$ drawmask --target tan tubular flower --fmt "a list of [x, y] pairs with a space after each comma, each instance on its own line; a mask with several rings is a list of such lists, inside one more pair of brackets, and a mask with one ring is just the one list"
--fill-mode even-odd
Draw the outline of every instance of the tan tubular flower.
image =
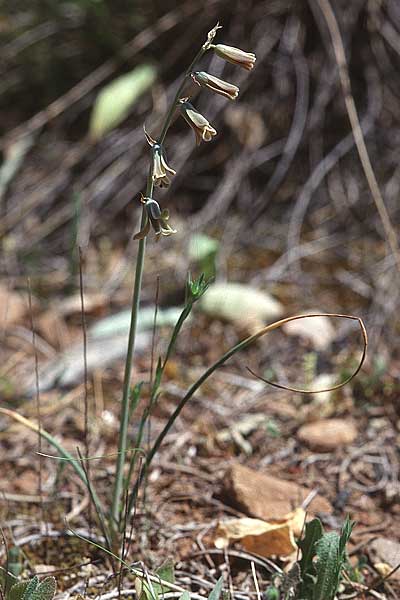
[[238, 87], [230, 83], [224, 81], [216, 77], [205, 72], [192, 72], [191, 76], [194, 82], [200, 86], [207, 88], [223, 96], [233, 100], [237, 98], [239, 91]]
[[155, 185], [161, 187], [168, 187], [170, 184], [170, 179], [168, 176], [167, 172], [174, 176], [177, 172], [167, 164], [165, 153], [161, 145], [157, 143], [153, 145], [153, 169], [152, 178]]
[[196, 144], [199, 145], [203, 139], [203, 141], [208, 142], [217, 134], [216, 130], [212, 127], [207, 119], [200, 113], [185, 99], [180, 99], [180, 111], [183, 117], [193, 130], [196, 138]]
[[150, 230], [150, 224], [156, 233], [157, 242], [161, 236], [168, 236], [177, 232], [167, 223], [169, 217], [169, 213], [167, 209], [161, 210], [159, 204], [152, 198], [142, 196], [141, 201], [145, 206], [148, 218], [143, 228], [134, 237], [135, 240], [142, 239], [147, 236]]
[[217, 55], [229, 62], [242, 67], [250, 71], [253, 69], [256, 59], [256, 57], [254, 53], [245, 52], [240, 49], [231, 46], [219, 44], [212, 46], [212, 47]]

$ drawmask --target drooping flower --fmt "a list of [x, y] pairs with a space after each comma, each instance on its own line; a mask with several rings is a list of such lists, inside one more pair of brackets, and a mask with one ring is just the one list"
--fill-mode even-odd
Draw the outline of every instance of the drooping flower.
[[249, 53], [237, 48], [230, 46], [221, 44], [217, 44], [212, 46], [216, 54], [225, 60], [229, 62], [242, 67], [250, 71], [254, 68], [256, 57], [254, 53]]
[[161, 187], [168, 187], [170, 184], [170, 180], [168, 173], [174, 176], [177, 172], [168, 165], [165, 153], [164, 147], [151, 137], [144, 128], [145, 137], [151, 147], [153, 152], [152, 161], [152, 179], [155, 185]]
[[153, 169], [152, 178], [155, 185], [161, 187], [168, 187], [170, 184], [170, 179], [167, 173], [169, 173], [174, 176], [177, 172], [167, 164], [165, 153], [162, 146], [156, 143], [153, 147]]
[[192, 72], [191, 76], [194, 82], [200, 86], [207, 88], [215, 92], [228, 98], [233, 100], [237, 98], [239, 92], [239, 88], [234, 85], [205, 72]]
[[147, 236], [150, 230], [150, 224], [155, 232], [157, 241], [159, 240], [161, 236], [169, 236], [177, 232], [168, 223], [169, 217], [169, 213], [168, 209], [161, 210], [160, 206], [153, 198], [145, 197], [142, 194], [141, 201], [145, 206], [147, 217], [146, 223], [143, 227], [134, 237], [135, 240], [140, 240]]
[[202, 140], [206, 142], [211, 141], [212, 137], [216, 135], [217, 131], [211, 126], [209, 122], [202, 114], [198, 112], [189, 101], [185, 98], [179, 101], [180, 113], [193, 130], [196, 138], [196, 144], [199, 145]]

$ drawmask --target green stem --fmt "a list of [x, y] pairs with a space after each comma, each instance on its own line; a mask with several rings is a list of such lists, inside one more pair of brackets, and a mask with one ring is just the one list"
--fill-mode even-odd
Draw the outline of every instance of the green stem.
[[168, 112], [158, 141], [161, 145], [164, 141], [173, 117], [174, 113], [182, 92], [186, 79], [192, 71], [195, 64], [203, 55], [207, 51], [203, 46], [192, 61], [185, 73], [181, 83], [178, 88], [173, 101]]
[[203, 374], [189, 389], [169, 418], [168, 421], [154, 443], [147, 455], [146, 460], [135, 484], [132, 494], [135, 495], [155, 455], [158, 451], [164, 439], [170, 430], [175, 421], [187, 403], [202, 384], [221, 366], [231, 357], [238, 352], [244, 349], [252, 343], [268, 330], [268, 327], [243, 340], [229, 350], [218, 360], [206, 370]]
[[[120, 518], [120, 505], [124, 479], [123, 474], [127, 444], [127, 439], [129, 415], [129, 407], [131, 376], [140, 301], [146, 242], [146, 237], [140, 240], [136, 262], [135, 281], [132, 302], [130, 326], [126, 359], [121, 410], [119, 436], [115, 478], [111, 511], [111, 519], [114, 531], [119, 526]], [[207, 51], [202, 47], [189, 66], [175, 95], [174, 99], [166, 116], [159, 140], [159, 144], [163, 143], [171, 122], [187, 77], [190, 73], [196, 61]], [[146, 197], [153, 197], [152, 165], [150, 165], [146, 188]], [[144, 207], [143, 209], [141, 223], [141, 230], [146, 223], [147, 215]]]
[[[135, 281], [132, 301], [130, 325], [124, 377], [122, 403], [121, 407], [120, 424], [118, 443], [118, 449], [114, 487], [111, 511], [111, 517], [113, 528], [114, 529], [118, 526], [120, 517], [120, 503], [123, 484], [123, 474], [127, 444], [128, 423], [129, 419], [130, 389], [133, 357], [134, 351], [140, 300], [146, 243], [146, 237], [139, 240], [138, 252], [136, 262]], [[146, 188], [146, 196], [151, 196], [153, 189], [153, 185], [150, 174]], [[147, 219], [145, 208], [143, 208], [141, 220], [141, 230]]]

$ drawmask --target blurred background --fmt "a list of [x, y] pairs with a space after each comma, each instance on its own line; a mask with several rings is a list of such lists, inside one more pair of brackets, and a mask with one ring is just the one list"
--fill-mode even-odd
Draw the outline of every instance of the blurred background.
[[[212, 141], [196, 147], [193, 133], [179, 115], [172, 124], [164, 143], [169, 163], [177, 172], [169, 189], [156, 189], [155, 196], [178, 234], [156, 241], [152, 231], [148, 238], [133, 383], [151, 380], [157, 358], [163, 354], [182, 305], [188, 271], [215, 279], [184, 328], [164, 376], [161, 401], [152, 410], [147, 443], [159, 433], [189, 386], [228, 349], [245, 336], [277, 318], [307, 312], [352, 314], [364, 318], [371, 346], [360, 376], [338, 391], [307, 395], [273, 389], [251, 376], [246, 368], [282, 384], [315, 392], [346, 380], [356, 368], [364, 345], [357, 322], [337, 317], [300, 320], [269, 334], [218, 370], [187, 406], [166, 439], [150, 480], [155, 501], [151, 548], [186, 555], [191, 547], [174, 528], [177, 521], [187, 533], [194, 519], [206, 526], [225, 510], [213, 481], [226, 482], [225, 467], [238, 461], [316, 490], [338, 510], [328, 523], [338, 529], [348, 513], [366, 533], [387, 530], [388, 538], [399, 539], [399, 402], [399, 272], [359, 158], [347, 112], [326, 13], [327, 0], [4, 0], [0, 1], [0, 403], [35, 421], [40, 400], [42, 424], [73, 453], [86, 434], [85, 400], [89, 402], [91, 456], [105, 458], [90, 469], [106, 498], [113, 470], [131, 298], [141, 209], [140, 193], [144, 191], [150, 155], [142, 126], [155, 138], [183, 74], [217, 20], [222, 25], [216, 41], [257, 54], [256, 68], [249, 72], [227, 63], [209, 51], [196, 67], [241, 87], [234, 102], [187, 82], [184, 93], [219, 133]], [[400, 222], [400, 0], [330, 0], [344, 45], [352, 92], [368, 152], [395, 235]], [[0, 488], [6, 515], [13, 515], [9, 493], [32, 494], [37, 488], [37, 436], [2, 417], [0, 424], [1, 465]], [[77, 493], [68, 471], [48, 459], [44, 460], [43, 491], [56, 499], [57, 489]], [[130, 440], [136, 440], [139, 413], [147, 404], [150, 389], [144, 384], [140, 406], [130, 425]], [[83, 520], [81, 503], [68, 514]], [[316, 444], [303, 424], [316, 426]], [[154, 327], [155, 304], [159, 328]]]
[[[1, 150], [0, 193], [1, 270], [3, 295], [26, 290], [28, 276], [40, 310], [57, 307], [62, 322], [38, 325], [45, 341], [58, 350], [66, 343], [65, 318], [79, 308], [78, 245], [82, 248], [88, 314], [101, 315], [129, 305], [132, 266], [138, 246], [131, 236], [139, 230], [140, 194], [144, 189], [149, 157], [142, 124], [154, 137], [182, 74], [216, 20], [223, 24], [217, 40], [257, 54], [256, 68], [248, 73], [208, 53], [198, 67], [241, 87], [239, 98], [232, 102], [188, 83], [186, 94], [219, 132], [211, 143], [195, 147], [193, 134], [181, 117], [174, 122], [166, 139], [167, 160], [178, 171], [170, 188], [156, 193], [162, 208], [168, 207], [178, 235], [148, 244], [143, 304], [154, 303], [157, 275], [160, 281], [159, 300], [161, 307], [180, 303], [187, 271], [199, 272], [203, 254], [213, 256], [211, 270], [217, 282], [241, 282], [272, 295], [288, 314], [310, 310], [358, 314], [366, 320], [374, 355], [387, 360], [398, 334], [398, 274], [354, 144], [329, 32], [318, 1], [260, 0], [152, 1], [105, 0], [35, 1], [3, 0], [0, 21], [1, 46], [0, 111]], [[343, 38], [354, 97], [371, 160], [394, 228], [399, 223], [400, 59], [400, 8], [397, 0], [335, 0], [333, 6]]]

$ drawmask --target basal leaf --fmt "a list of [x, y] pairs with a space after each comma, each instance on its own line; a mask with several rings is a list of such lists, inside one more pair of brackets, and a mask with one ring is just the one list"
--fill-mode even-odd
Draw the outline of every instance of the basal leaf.
[[31, 600], [32, 596], [32, 595], [38, 586], [39, 584], [39, 580], [37, 576], [35, 575], [28, 583], [22, 596], [22, 600]]
[[52, 600], [55, 594], [56, 590], [56, 582], [55, 578], [50, 576], [45, 578], [38, 586], [31, 596], [31, 600]]
[[22, 581], [24, 582], [19, 582], [14, 584], [7, 595], [7, 600], [21, 600], [24, 594], [29, 582], [27, 581]]

